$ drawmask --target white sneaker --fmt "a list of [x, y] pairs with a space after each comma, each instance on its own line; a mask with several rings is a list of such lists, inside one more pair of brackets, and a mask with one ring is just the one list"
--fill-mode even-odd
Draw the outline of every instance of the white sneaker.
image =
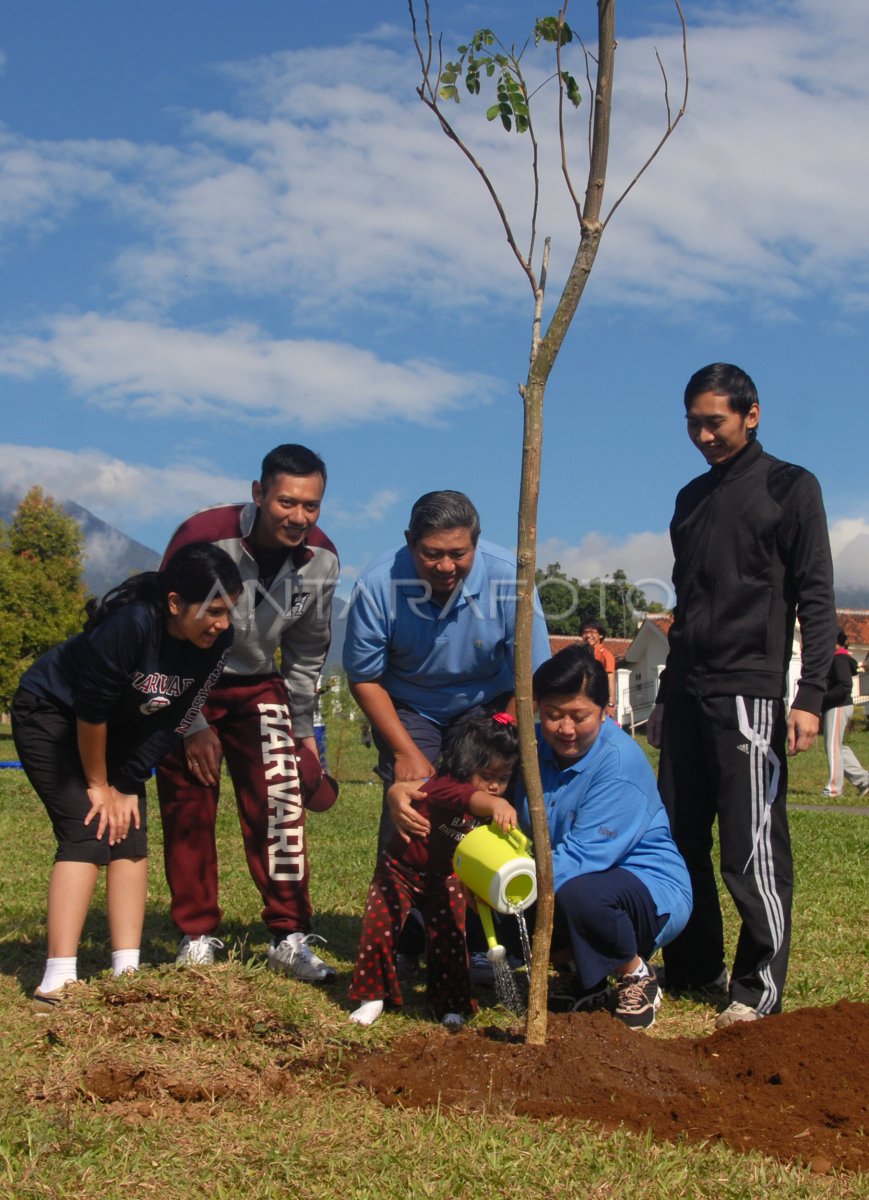
[[305, 935], [299, 930], [287, 935], [280, 941], [268, 949], [268, 964], [271, 969], [307, 982], [329, 982], [336, 978], [337, 972], [315, 954], [311, 948], [311, 943], [317, 941], [325, 943], [325, 939], [314, 934]]
[[740, 1022], [747, 1022], [761, 1019], [761, 1015], [756, 1009], [737, 1001], [732, 1001], [718, 1016], [715, 1023], [715, 1029], [723, 1029]]
[[384, 1000], [372, 1000], [362, 1004], [348, 1016], [349, 1022], [365, 1026], [370, 1026], [382, 1015], [384, 1007]]
[[224, 943], [216, 937], [209, 935], [204, 935], [194, 938], [189, 935], [185, 935], [180, 942], [176, 960], [176, 966], [185, 966], [189, 965], [206, 966], [213, 965], [215, 958], [214, 949], [224, 949]]

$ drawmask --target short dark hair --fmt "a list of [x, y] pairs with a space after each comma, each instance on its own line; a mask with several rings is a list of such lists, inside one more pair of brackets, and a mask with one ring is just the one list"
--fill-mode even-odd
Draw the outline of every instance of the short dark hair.
[[475, 774], [486, 768], [496, 759], [500, 759], [510, 766], [515, 765], [519, 755], [518, 732], [514, 722], [498, 721], [491, 715], [481, 715], [463, 721], [445, 745], [443, 753], [443, 770], [459, 781], [466, 782]]
[[317, 474], [321, 474], [325, 488], [327, 477], [326, 467], [322, 458], [310, 449], [299, 444], [281, 444], [267, 453], [262, 462], [260, 481], [262, 488], [267, 490], [269, 481], [278, 475], [284, 474], [296, 477], [305, 477]]
[[553, 695], [567, 695], [584, 694], [595, 704], [602, 708], [607, 705], [609, 698], [608, 680], [604, 668], [596, 659], [588, 646], [575, 644], [565, 648], [538, 667], [533, 676], [532, 687], [534, 698], [539, 702]]
[[703, 393], [708, 392], [727, 398], [730, 408], [743, 417], [747, 416], [752, 406], [759, 403], [756, 386], [750, 376], [739, 367], [728, 363], [712, 363], [694, 373], [685, 388], [684, 399], [685, 410], [688, 412], [695, 398]]
[[584, 632], [588, 629], [594, 629], [600, 634], [601, 638], [605, 638], [608, 634], [607, 628], [602, 621], [594, 618], [587, 618], [582, 623], [580, 627], [580, 633]]
[[428, 532], [462, 528], [468, 529], [472, 542], [476, 546], [480, 533], [480, 522], [479, 515], [474, 505], [464, 493], [448, 490], [428, 492], [420, 497], [412, 507], [407, 533], [412, 546]]

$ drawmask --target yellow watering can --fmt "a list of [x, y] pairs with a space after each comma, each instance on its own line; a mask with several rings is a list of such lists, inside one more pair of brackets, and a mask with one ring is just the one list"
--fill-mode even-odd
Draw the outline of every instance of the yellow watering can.
[[504, 833], [495, 824], [480, 825], [463, 837], [454, 852], [453, 865], [456, 874], [478, 899], [478, 911], [488, 943], [488, 956], [491, 962], [505, 957], [505, 949], [497, 943], [491, 909], [506, 913], [521, 911], [537, 899], [536, 869], [529, 840], [518, 828]]

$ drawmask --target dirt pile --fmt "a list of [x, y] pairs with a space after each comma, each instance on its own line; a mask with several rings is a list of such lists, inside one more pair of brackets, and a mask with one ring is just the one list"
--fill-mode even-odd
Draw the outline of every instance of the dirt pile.
[[359, 1056], [346, 1067], [351, 1077], [373, 1091], [384, 1104], [424, 1108], [437, 1104], [467, 1110], [509, 1111], [536, 1117], [559, 1117], [597, 1122], [609, 1130], [621, 1126], [640, 1133], [650, 1129], [659, 1137], [700, 1142], [721, 1140], [739, 1152], [756, 1150], [784, 1161], [797, 1161], [823, 1171], [833, 1167], [869, 1171], [869, 1005], [842, 1001], [831, 1008], [807, 1008], [757, 1022], [740, 1024], [703, 1038], [659, 1039], [627, 1030], [606, 1013], [551, 1015], [546, 1046], [529, 1046], [501, 1030], [466, 1031], [455, 1037], [438, 1028], [427, 1034], [406, 1036], [388, 1048]]

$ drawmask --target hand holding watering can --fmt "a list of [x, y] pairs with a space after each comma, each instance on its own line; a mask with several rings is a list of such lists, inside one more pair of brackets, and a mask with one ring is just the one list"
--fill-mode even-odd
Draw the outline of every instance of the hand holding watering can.
[[478, 827], [463, 837], [454, 852], [453, 865], [455, 873], [476, 897], [478, 911], [488, 943], [487, 957], [493, 964], [506, 958], [506, 949], [497, 942], [491, 909], [504, 913], [519, 913], [537, 899], [536, 869], [529, 840], [518, 828], [504, 832], [492, 823]]

